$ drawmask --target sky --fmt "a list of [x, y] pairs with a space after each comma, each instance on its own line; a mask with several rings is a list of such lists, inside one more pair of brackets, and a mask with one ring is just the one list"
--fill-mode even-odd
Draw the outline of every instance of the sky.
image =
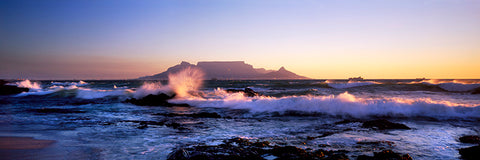
[[195, 64], [200, 61], [243, 61], [257, 68], [278, 69], [283, 66], [287, 69], [300, 75], [318, 79], [343, 79], [359, 76], [369, 79], [405, 79], [422, 77], [436, 79], [480, 79], [480, 1], [476, 0], [280, 0], [161, 0], [0, 0], [0, 79], [128, 79], [159, 73], [183, 61]]

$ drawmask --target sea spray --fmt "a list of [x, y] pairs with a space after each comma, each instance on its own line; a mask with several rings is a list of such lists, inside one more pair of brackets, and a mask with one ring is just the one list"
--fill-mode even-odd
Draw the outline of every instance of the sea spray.
[[133, 96], [138, 99], [146, 96], [150, 94], [157, 95], [155, 94], [164, 93], [170, 93], [171, 91], [171, 90], [168, 85], [163, 85], [159, 82], [146, 82], [140, 87], [136, 90]]
[[150, 94], [157, 95], [155, 94], [163, 93], [171, 95], [175, 92], [176, 96], [181, 98], [190, 97], [196, 94], [195, 92], [201, 87], [203, 83], [204, 75], [203, 71], [198, 69], [189, 67], [179, 72], [169, 75], [168, 78], [169, 78], [168, 85], [164, 85], [159, 82], [151, 83], [146, 83], [139, 88], [134, 94], [134, 98], [139, 98], [144, 97]]
[[169, 87], [176, 93], [178, 97], [187, 97], [192, 95], [194, 91], [196, 91], [201, 87], [203, 83], [204, 73], [199, 69], [189, 67], [175, 74], [171, 74], [167, 77], [169, 77]]
[[302, 112], [306, 114], [314, 114], [319, 113], [336, 116], [343, 116], [361, 118], [373, 116], [404, 117], [424, 117], [447, 118], [480, 118], [480, 103], [469, 107], [461, 104], [449, 103], [445, 103], [445, 101], [436, 101], [429, 99], [420, 98], [414, 99], [395, 99], [382, 98], [374, 99], [357, 97], [347, 92], [336, 95], [320, 96], [307, 95], [303, 96], [268, 97], [264, 96], [258, 97], [246, 97], [240, 94], [231, 94], [217, 89], [213, 93], [218, 94], [212, 97], [183, 99], [172, 100], [173, 103], [187, 103], [194, 106], [201, 107], [226, 108], [233, 109], [246, 109], [253, 113], [285, 113], [291, 111], [295, 111]]
[[41, 85], [37, 82], [31, 82], [31, 81], [27, 79], [28, 80], [26, 80], [19, 82], [16, 83], [18, 87], [27, 88], [36, 90], [40, 90], [41, 89]]

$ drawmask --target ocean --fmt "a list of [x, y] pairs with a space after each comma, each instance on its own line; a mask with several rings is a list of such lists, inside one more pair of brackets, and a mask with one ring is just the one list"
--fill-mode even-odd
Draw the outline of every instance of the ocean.
[[[58, 81], [13, 81], [9, 85], [30, 88], [30, 91], [14, 95], [0, 96], [0, 136], [9, 137], [32, 137], [36, 139], [55, 140], [54, 145], [41, 149], [19, 150], [0, 150], [3, 158], [12, 159], [166, 159], [171, 153], [180, 148], [198, 145], [213, 146], [223, 144], [227, 139], [238, 137], [252, 141], [267, 141], [273, 146], [293, 146], [307, 150], [317, 150], [342, 151], [351, 159], [355, 159], [360, 155], [371, 155], [382, 150], [391, 150], [398, 153], [408, 154], [414, 159], [460, 159], [458, 149], [474, 146], [472, 144], [462, 143], [457, 139], [464, 135], [480, 135], [480, 94], [471, 94], [480, 87], [480, 80], [425, 80], [421, 79], [401, 80], [363, 80], [359, 81], [335, 80], [202, 80], [171, 76], [169, 81], [111, 80]], [[175, 104], [187, 104], [191, 106], [138, 106], [124, 101], [131, 98], [139, 99], [149, 94], [161, 93], [176, 93], [176, 97], [167, 102]], [[385, 119], [389, 121], [406, 125], [412, 129], [398, 129], [380, 130], [362, 127], [362, 121]], [[249, 88], [259, 93], [251, 98], [241, 93], [229, 93], [227, 89], [242, 89]], [[214, 116], [197, 116], [201, 113], [215, 113]], [[265, 159], [275, 159], [273, 155], [264, 155]]]

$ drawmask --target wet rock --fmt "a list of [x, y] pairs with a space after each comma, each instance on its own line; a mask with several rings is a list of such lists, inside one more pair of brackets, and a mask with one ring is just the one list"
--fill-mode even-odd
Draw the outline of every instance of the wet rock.
[[188, 128], [182, 126], [180, 123], [173, 122], [171, 123], [166, 123], [165, 126], [170, 127], [174, 129], [183, 130], [188, 130]]
[[6, 85], [7, 81], [1, 80], [0, 81], [0, 95], [7, 95], [18, 94], [24, 92], [28, 92], [29, 90], [29, 88], [23, 88], [15, 86]]
[[231, 89], [227, 89], [226, 92], [231, 93], [236, 93], [240, 92], [244, 94], [245, 96], [252, 97], [257, 96], [259, 95], [257, 91], [256, 93], [253, 89], [247, 88], [243, 89], [245, 90]]
[[253, 146], [262, 148], [263, 147], [268, 147], [270, 144], [270, 142], [266, 141], [261, 141], [263, 142], [258, 141], [252, 144]]
[[412, 129], [407, 126], [403, 124], [397, 123], [395, 123], [382, 119], [378, 120], [373, 120], [364, 122], [362, 125], [363, 128], [370, 128], [378, 130], [396, 129]]
[[359, 141], [361, 142], [357, 142], [357, 144], [362, 145], [376, 145], [385, 144], [389, 146], [393, 146], [395, 143], [391, 141]]
[[29, 109], [28, 111], [32, 112], [43, 113], [45, 114], [50, 113], [61, 113], [65, 114], [70, 113], [86, 113], [86, 111], [79, 110], [75, 109], [70, 109], [54, 108], [42, 108], [38, 109]]
[[325, 137], [335, 134], [334, 132], [326, 132], [321, 135], [319, 136], [307, 136], [307, 140], [313, 140], [313, 139]]
[[479, 160], [480, 158], [480, 145], [475, 146], [466, 148], [459, 149], [459, 154], [460, 154], [462, 159], [469, 160]]
[[340, 124], [346, 124], [350, 123], [363, 122], [359, 120], [351, 120], [348, 119], [340, 121], [333, 123], [337, 125]]
[[345, 153], [347, 151], [332, 151], [316, 150], [314, 151], [310, 149], [305, 150], [294, 146], [271, 146], [268, 141], [259, 141], [252, 143], [248, 139], [238, 138], [239, 137], [226, 140], [224, 140], [224, 143], [216, 146], [209, 146], [201, 145], [185, 148], [178, 149], [169, 154], [168, 159], [173, 160], [210, 159], [208, 160], [233, 159], [249, 159], [253, 160], [258, 159], [266, 159], [266, 158], [279, 160], [290, 159], [318, 160], [331, 159], [348, 159]]
[[218, 113], [212, 112], [214, 113], [204, 112], [199, 112], [201, 113], [185, 114], [170, 113], [166, 114], [162, 113], [151, 114], [154, 115], [159, 115], [167, 117], [184, 117], [201, 118], [222, 118]]
[[140, 99], [133, 98], [125, 100], [124, 102], [129, 103], [140, 106], [164, 106], [168, 107], [175, 106], [185, 106], [187, 107], [191, 105], [185, 104], [181, 104], [169, 103], [168, 101], [176, 96], [175, 94], [171, 95], [171, 96], [164, 93], [161, 93], [156, 95], [150, 94]]
[[470, 93], [473, 94], [480, 94], [480, 87], [479, 87], [475, 89]]
[[468, 136], [463, 136], [459, 138], [460, 142], [465, 143], [479, 144], [480, 142], [480, 138], [479, 136], [471, 135], [466, 135]]
[[275, 147], [275, 148], [271, 150], [271, 153], [276, 156], [280, 158], [278, 159], [303, 159], [307, 157], [307, 152], [304, 150], [303, 149], [292, 146], [286, 146], [282, 147]]
[[148, 125], [145, 123], [140, 123], [140, 126], [136, 127], [139, 129], [143, 129], [148, 128]]
[[408, 154], [401, 155], [401, 154], [393, 152], [394, 151], [388, 150], [383, 150], [385, 151], [378, 152], [374, 152], [374, 156], [373, 157], [371, 156], [361, 155], [357, 157], [357, 160], [412, 160], [412, 157]]

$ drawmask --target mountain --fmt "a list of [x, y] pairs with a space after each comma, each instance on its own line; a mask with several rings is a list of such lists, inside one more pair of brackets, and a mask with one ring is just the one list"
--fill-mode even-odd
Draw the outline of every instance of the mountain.
[[145, 80], [161, 80], [168, 79], [168, 75], [176, 73], [184, 69], [189, 68], [196, 68], [201, 70], [205, 72], [205, 79], [233, 80], [243, 80], [247, 79], [251, 80], [266, 79], [264, 80], [277, 79], [310, 79], [306, 77], [301, 76], [289, 71], [282, 67], [277, 71], [271, 70], [267, 70], [263, 68], [255, 68], [251, 65], [247, 64], [243, 61], [216, 61], [198, 62], [197, 65], [191, 64], [187, 62], [183, 61], [179, 64], [169, 68], [164, 72], [150, 76], [141, 77], [138, 79]]

